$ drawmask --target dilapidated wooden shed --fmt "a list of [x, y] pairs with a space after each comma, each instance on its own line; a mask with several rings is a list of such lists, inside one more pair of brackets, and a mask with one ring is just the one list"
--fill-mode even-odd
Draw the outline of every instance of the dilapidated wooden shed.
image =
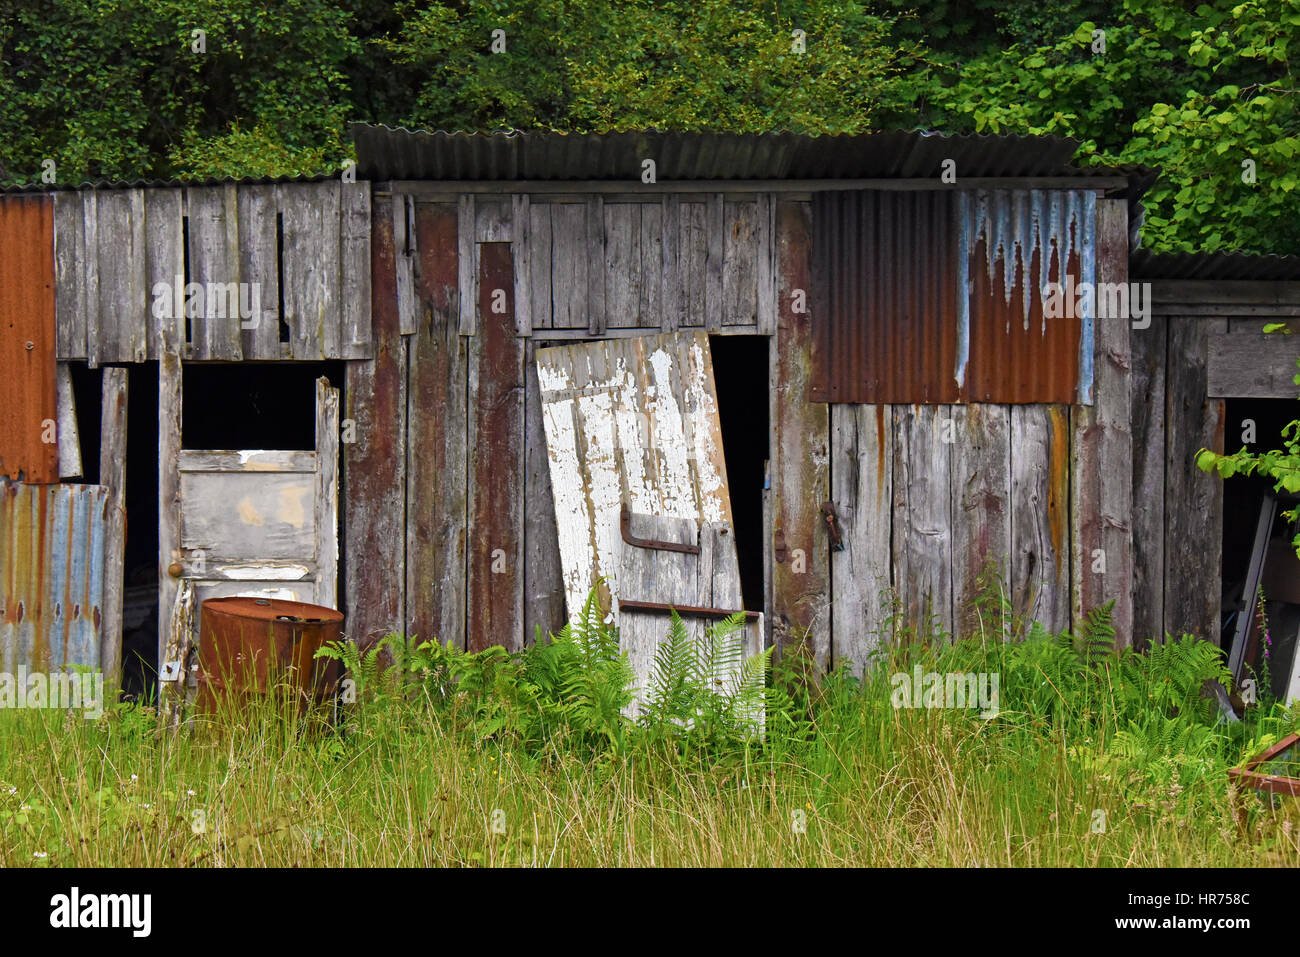
[[[478, 647], [517, 647], [558, 626], [601, 577], [608, 610], [655, 615], [661, 605], [754, 611], [757, 642], [803, 642], [821, 665], [862, 664], [902, 621], [927, 620], [955, 635], [978, 628], [977, 598], [992, 568], [1017, 611], [1057, 630], [1112, 598], [1122, 641], [1173, 621], [1180, 556], [1201, 498], [1164, 497], [1158, 520], [1149, 511], [1151, 419], [1133, 364], [1148, 353], [1140, 292], [1127, 293], [1149, 170], [1072, 166], [1076, 143], [1058, 138], [887, 133], [853, 137], [683, 134], [446, 134], [355, 126], [358, 166], [340, 180], [17, 190], [0, 198], [0, 383], [6, 402], [0, 468], [7, 475], [0, 521], [0, 664], [97, 660], [116, 673], [123, 648], [171, 681], [180, 676], [190, 632], [171, 623], [181, 604], [238, 592], [276, 595], [341, 607], [351, 636], [365, 644], [392, 630]], [[1186, 462], [1167, 450], [1161, 474], [1169, 488]], [[1163, 529], [1158, 557], [1139, 528], [1157, 520]], [[1156, 351], [1168, 358], [1182, 338], [1172, 323]], [[1160, 568], [1160, 610], [1143, 596]], [[1207, 607], [1186, 626], [1219, 630]], [[1166, 391], [1183, 380], [1170, 361]]]

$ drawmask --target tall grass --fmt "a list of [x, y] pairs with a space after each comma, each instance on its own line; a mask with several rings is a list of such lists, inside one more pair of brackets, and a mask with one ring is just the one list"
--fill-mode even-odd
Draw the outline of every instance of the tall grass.
[[[7, 866], [708, 866], [821, 865], [956, 866], [1109, 866], [1300, 865], [1299, 802], [1244, 795], [1245, 831], [1238, 828], [1225, 771], [1300, 724], [1300, 714], [1266, 702], [1238, 724], [1221, 724], [1199, 685], [1222, 670], [1216, 652], [1191, 639], [1171, 641], [1147, 657], [1110, 651], [1101, 619], [1087, 635], [1051, 635], [1034, 628], [1023, 640], [906, 641], [885, 649], [863, 677], [841, 669], [810, 681], [805, 658], [789, 653], [772, 670], [765, 735], [697, 735], [620, 717], [617, 733], [593, 734], [561, 664], [547, 685], [541, 656], [564, 660], [565, 634], [524, 655], [468, 654], [395, 641], [407, 653], [387, 675], [374, 663], [338, 732], [300, 716], [296, 704], [272, 695], [215, 718], [196, 717], [176, 733], [163, 728], [150, 708], [122, 704], [94, 722], [64, 712], [0, 711], [0, 864]], [[1000, 712], [986, 721], [974, 709], [894, 708], [890, 677], [919, 665], [927, 672], [992, 672], [1001, 675]], [[613, 700], [598, 704], [605, 721], [622, 706]]]

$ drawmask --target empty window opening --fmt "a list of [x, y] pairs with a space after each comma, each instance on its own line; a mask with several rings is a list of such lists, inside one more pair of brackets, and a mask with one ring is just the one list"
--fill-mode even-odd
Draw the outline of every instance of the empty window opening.
[[246, 362], [223, 364], [184, 363], [183, 367], [182, 412], [182, 448], [205, 450], [246, 450], [250, 449], [315, 450], [316, 442], [315, 380], [325, 375], [336, 388], [344, 381], [342, 361], [320, 362]]
[[764, 547], [763, 524], [766, 466], [769, 454], [769, 337], [729, 335], [710, 337], [725, 462], [730, 493], [744, 607], [749, 610], [764, 610]]

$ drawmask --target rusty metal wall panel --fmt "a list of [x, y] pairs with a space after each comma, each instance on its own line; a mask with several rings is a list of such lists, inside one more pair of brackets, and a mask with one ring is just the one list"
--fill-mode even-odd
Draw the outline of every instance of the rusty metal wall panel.
[[1095, 196], [1091, 191], [1031, 190], [898, 192], [869, 190], [818, 194], [814, 200], [814, 306], [816, 365], [815, 401], [900, 404], [938, 404], [959, 402], [1064, 403], [1092, 401], [1092, 315], [1044, 318], [1044, 286], [1069, 276], [1072, 290], [1095, 275]]
[[41, 441], [46, 422], [56, 419], [53, 216], [52, 200], [45, 196], [7, 196], [0, 200], [0, 410], [0, 474], [32, 483], [53, 483], [59, 481], [57, 443]]
[[15, 673], [18, 666], [46, 672], [61, 671], [66, 664], [100, 665], [106, 522], [109, 498], [107, 487], [95, 485], [22, 485], [0, 481], [0, 672]]

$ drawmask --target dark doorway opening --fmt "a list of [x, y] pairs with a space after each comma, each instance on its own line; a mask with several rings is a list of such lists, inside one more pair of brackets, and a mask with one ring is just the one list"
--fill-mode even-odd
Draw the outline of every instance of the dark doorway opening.
[[[1300, 561], [1290, 543], [1298, 530], [1280, 514], [1296, 506], [1295, 498], [1273, 491], [1273, 480], [1257, 476], [1234, 476], [1223, 483], [1222, 618], [1221, 646], [1230, 656], [1252, 598], [1246, 592], [1261, 515], [1261, 508], [1270, 496], [1278, 497], [1276, 513], [1269, 525], [1268, 543], [1262, 557], [1261, 583], [1271, 639], [1269, 668], [1273, 694], [1283, 695], [1300, 631]], [[1300, 415], [1300, 407], [1294, 399], [1228, 399], [1225, 404], [1225, 451], [1263, 452], [1282, 448], [1282, 428]], [[1252, 619], [1245, 631], [1245, 674], [1259, 671], [1263, 661], [1257, 619]]]
[[769, 337], [729, 335], [710, 337], [725, 462], [730, 493], [744, 607], [750, 610], [764, 610], [764, 537], [763, 530], [764, 490], [769, 447]]

